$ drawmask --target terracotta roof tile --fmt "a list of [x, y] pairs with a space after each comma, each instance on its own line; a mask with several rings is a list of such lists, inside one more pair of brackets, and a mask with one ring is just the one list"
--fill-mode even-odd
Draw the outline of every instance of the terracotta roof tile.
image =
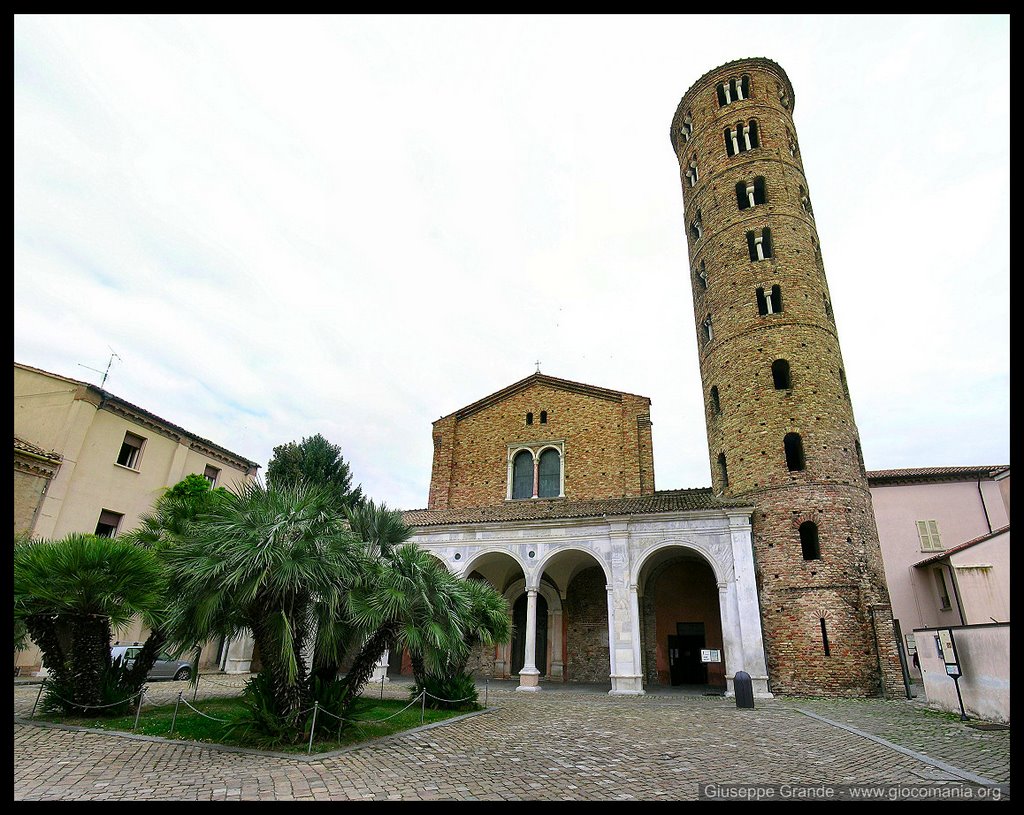
[[14, 449], [57, 462], [62, 461], [62, 456], [58, 453], [46, 450], [15, 436], [14, 439]]
[[751, 506], [748, 502], [717, 497], [707, 488], [658, 491], [651, 495], [634, 497], [594, 500], [543, 499], [510, 501], [499, 505], [458, 509], [419, 509], [402, 512], [405, 522], [411, 526], [423, 526], [569, 518], [577, 518], [657, 513], [662, 512], [724, 510]]
[[1009, 465], [990, 465], [992, 466], [956, 467], [931, 467], [900, 469], [878, 470], [868, 471], [867, 476], [870, 486], [880, 486], [890, 483], [914, 483], [940, 481], [975, 480], [979, 478], [991, 478], [1002, 472], [1009, 470]]

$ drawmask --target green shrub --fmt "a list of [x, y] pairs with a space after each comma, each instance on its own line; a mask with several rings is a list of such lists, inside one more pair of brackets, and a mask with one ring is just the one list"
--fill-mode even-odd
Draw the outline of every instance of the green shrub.
[[437, 710], [475, 710], [479, 708], [476, 684], [471, 672], [463, 672], [440, 676], [428, 673], [424, 679], [424, 687], [418, 683], [413, 687], [411, 698], [417, 698], [424, 688], [427, 693], [426, 706]]

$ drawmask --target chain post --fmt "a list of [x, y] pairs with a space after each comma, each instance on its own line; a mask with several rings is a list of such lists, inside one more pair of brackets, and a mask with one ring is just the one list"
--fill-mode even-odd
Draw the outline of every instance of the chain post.
[[182, 699], [182, 691], [179, 692], [176, 702], [171, 724], [169, 737], [173, 738], [174, 729], [179, 706]]
[[424, 722], [425, 710], [426, 690], [424, 689], [421, 694], [421, 726]]
[[46, 683], [45, 677], [43, 681], [40, 685], [40, 688], [35, 702], [33, 706], [32, 711], [30, 715], [30, 719], [34, 719], [34, 715], [40, 698]]
[[196, 678], [196, 682], [193, 695], [193, 700], [195, 703], [197, 695], [199, 683], [201, 676], [197, 671]]
[[314, 702], [313, 716], [312, 720], [309, 744], [307, 751], [307, 754], [310, 754], [311, 752], [315, 729], [318, 710], [318, 701]]
[[139, 690], [137, 711], [134, 724], [132, 728], [134, 732], [138, 727], [138, 723], [141, 711], [141, 708], [144, 695], [147, 689], [145, 685]]

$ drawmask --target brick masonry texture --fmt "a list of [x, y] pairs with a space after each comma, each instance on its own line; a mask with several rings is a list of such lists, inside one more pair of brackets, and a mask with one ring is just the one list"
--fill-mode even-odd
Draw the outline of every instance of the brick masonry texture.
[[[771, 688], [775, 692], [845, 695], [899, 692], [900, 674], [876, 528], [824, 269], [792, 116], [794, 93], [784, 70], [768, 59], [749, 59], [729, 63], [704, 75], [682, 98], [670, 132], [680, 163], [694, 305], [714, 492], [750, 500], [756, 509], [752, 519], [756, 565]], [[728, 157], [725, 130], [757, 121], [760, 147]], [[748, 76], [750, 97], [719, 107], [717, 83]], [[798, 526], [808, 520], [818, 525], [821, 559], [803, 560]], [[764, 178], [766, 203], [739, 209], [736, 185]], [[746, 233], [771, 229], [772, 258], [751, 262]], [[783, 312], [764, 316], [757, 311], [756, 288], [781, 287]], [[789, 471], [783, 441], [789, 432], [801, 435], [805, 469]], [[775, 389], [771, 364], [780, 358], [790, 363], [791, 388]], [[698, 167], [698, 181], [692, 187], [684, 173], [694, 157]], [[692, 134], [685, 142], [679, 131], [686, 117], [692, 120]], [[697, 239], [688, 228], [700, 213], [703, 234]], [[708, 342], [701, 327], [710, 314], [713, 336]], [[825, 655], [821, 619], [825, 620], [830, 654]], [[718, 388], [718, 410], [710, 397], [712, 387]], [[718, 460], [724, 453], [728, 483]], [[706, 272], [706, 288], [695, 273]]]
[[600, 567], [592, 567], [585, 570], [575, 577], [569, 585], [564, 605], [566, 625], [566, 681], [582, 683], [607, 682], [610, 663], [608, 635], [607, 593], [605, 576]]
[[[535, 445], [547, 442], [564, 444], [564, 496], [566, 500], [617, 498], [654, 494], [654, 474], [649, 398], [598, 389], [581, 392], [560, 386], [561, 380], [537, 375], [523, 388], [477, 410], [456, 412], [434, 422], [434, 454], [429, 502], [429, 509], [454, 509], [500, 505], [506, 502], [509, 444]], [[533, 424], [526, 425], [526, 413], [533, 413]], [[547, 423], [540, 424], [540, 412], [546, 411]]]

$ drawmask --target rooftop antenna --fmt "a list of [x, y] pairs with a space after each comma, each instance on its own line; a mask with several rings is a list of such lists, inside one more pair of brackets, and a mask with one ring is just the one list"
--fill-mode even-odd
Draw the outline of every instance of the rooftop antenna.
[[111, 351], [111, 355], [108, 361], [108, 365], [106, 366], [106, 370], [102, 371], [78, 363], [80, 367], [84, 367], [90, 370], [103, 374], [99, 388], [103, 389], [106, 379], [108, 375], [114, 358], [123, 361], [121, 357], [114, 352], [113, 349], [108, 346]]

